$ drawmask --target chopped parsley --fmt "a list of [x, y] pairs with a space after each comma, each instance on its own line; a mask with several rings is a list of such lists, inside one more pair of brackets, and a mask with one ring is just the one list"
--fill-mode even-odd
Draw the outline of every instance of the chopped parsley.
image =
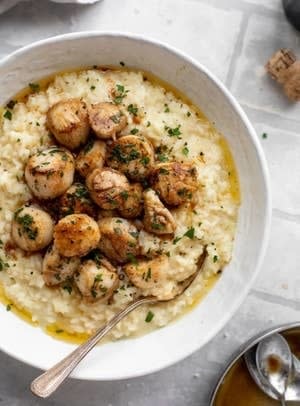
[[6, 311], [11, 311], [11, 307], [12, 305], [11, 304], [7, 304], [6, 309]]
[[151, 222], [151, 228], [155, 230], [162, 230], [164, 227], [164, 225], [160, 223], [153, 222], [152, 224]]
[[152, 122], [148, 121], [146, 127], [150, 127], [151, 123]]
[[187, 113], [187, 117], [190, 117], [191, 116], [191, 112], [189, 110]]
[[173, 128], [166, 126], [165, 125], [165, 129], [167, 132], [168, 136], [173, 137], [177, 137], [175, 138], [181, 139], [180, 135], [182, 134], [180, 130], [181, 125], [176, 126], [178, 127]]
[[189, 151], [188, 147], [185, 146], [182, 150], [182, 154], [186, 156], [188, 156], [189, 152]]
[[130, 104], [127, 109], [129, 113], [130, 113], [134, 116], [137, 116], [138, 111], [138, 107], [136, 105], [132, 104]]
[[126, 64], [122, 61], [118, 62], [120, 63], [120, 65], [124, 67], [125, 65]]
[[62, 329], [58, 329], [54, 332], [56, 332], [56, 334], [60, 334], [64, 332], [64, 330]]
[[9, 264], [3, 261], [3, 260], [0, 256], [0, 271], [3, 271], [4, 269], [9, 267]]
[[34, 92], [38, 92], [40, 89], [40, 85], [37, 83], [29, 83], [29, 88]]
[[133, 144], [129, 144], [124, 146], [123, 145], [123, 149], [120, 145], [117, 145], [112, 149], [111, 154], [112, 158], [122, 163], [127, 163], [133, 160], [140, 158], [140, 153], [135, 149]]
[[121, 119], [122, 114], [123, 113], [119, 112], [116, 114], [111, 116], [110, 118], [115, 124], [119, 124]]
[[213, 260], [213, 261], [215, 264], [218, 260], [219, 259], [217, 255], [214, 255]]
[[169, 113], [170, 111], [168, 104], [164, 104], [165, 110], [164, 111], [165, 113]]
[[7, 109], [3, 115], [3, 117], [9, 120], [13, 119], [12, 118], [12, 114], [11, 111], [8, 110]]
[[183, 238], [178, 236], [174, 238], [176, 239], [173, 240], [173, 243], [174, 245], [178, 243], [176, 242], [178, 242]]
[[95, 90], [96, 88], [97, 87], [93, 85], [90, 87], [91, 90]]
[[127, 253], [127, 258], [131, 263], [136, 265], [137, 264], [138, 264], [137, 258], [131, 253]]
[[195, 231], [194, 227], [189, 228], [186, 232], [185, 232], [183, 236], [185, 236], [191, 239], [193, 239], [195, 235]]
[[140, 162], [144, 165], [142, 166], [147, 166], [149, 164], [150, 160], [150, 158], [148, 157], [142, 157], [140, 160]]
[[116, 87], [115, 96], [113, 100], [114, 103], [118, 105], [122, 103], [124, 98], [126, 97], [129, 90], [125, 90], [125, 87], [123, 85], [117, 84]]
[[22, 216], [18, 213], [21, 213], [19, 212], [20, 211], [16, 212], [15, 217], [16, 221], [22, 226], [22, 230], [26, 233], [29, 239], [34, 240], [35, 240], [38, 234], [38, 229], [36, 228], [33, 229], [34, 221], [33, 217], [31, 215], [27, 214], [26, 214]]
[[145, 322], [149, 323], [150, 322], [151, 322], [154, 317], [154, 313], [152, 311], [148, 311], [147, 315], [145, 319]]
[[135, 128], [133, 128], [130, 132], [130, 134], [134, 135], [138, 133], [139, 131], [139, 129]]
[[[120, 194], [123, 199], [126, 200], [128, 199], [129, 195], [130, 194], [126, 191], [122, 191]], [[119, 220], [117, 220], [117, 222], [122, 222]]]
[[265, 139], [268, 137], [268, 134], [264, 132], [262, 135], [262, 138]]
[[195, 235], [195, 231], [194, 227], [191, 227], [181, 236], [182, 237], [178, 236], [173, 240], [173, 243], [174, 245], [184, 237], [188, 237], [190, 239], [194, 239]]
[[94, 279], [94, 283], [98, 282], [102, 282], [103, 280], [103, 275], [101, 274], [97, 274]]
[[93, 148], [95, 140], [94, 142], [94, 140], [90, 140], [85, 146], [83, 150], [84, 154], [85, 154], [91, 150]]

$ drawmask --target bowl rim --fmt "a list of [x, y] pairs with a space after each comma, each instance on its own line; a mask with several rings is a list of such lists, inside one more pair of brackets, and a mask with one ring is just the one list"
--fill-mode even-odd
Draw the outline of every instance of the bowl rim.
[[[208, 79], [220, 90], [234, 111], [240, 118], [244, 125], [250, 137], [257, 156], [260, 167], [262, 178], [262, 182], [265, 192], [264, 219], [261, 250], [256, 260], [256, 267], [251, 276], [247, 284], [233, 303], [232, 307], [230, 312], [224, 314], [211, 330], [201, 348], [202, 348], [216, 336], [225, 326], [233, 316], [246, 298], [252, 286], [260, 271], [263, 259], [266, 251], [270, 233], [272, 209], [270, 179], [267, 163], [263, 150], [255, 130], [240, 104], [223, 83], [212, 73], [204, 66], [194, 58], [170, 45], [151, 37], [124, 31], [107, 30], [103, 31], [94, 30], [92, 31], [81, 31], [53, 36], [28, 44], [0, 59], [0, 68], [6, 64], [12, 62], [20, 56], [40, 47], [59, 42], [101, 37], [119, 37], [156, 46], [176, 56], [186, 63], [203, 72]], [[113, 374], [105, 378], [101, 378], [89, 375], [85, 371], [84, 375], [74, 373], [71, 377], [76, 379], [105, 381], [114, 380], [119, 380], [133, 378], [150, 374], [171, 366], [180, 361], [190, 356], [196, 351], [200, 349], [199, 346], [193, 346], [178, 356], [164, 361], [160, 366], [153, 367], [149, 366], [135, 373], [131, 373], [127, 375], [121, 375]], [[42, 363], [31, 362], [25, 357], [3, 348], [0, 340], [0, 350], [12, 357], [26, 364], [40, 369], [44, 369]]]

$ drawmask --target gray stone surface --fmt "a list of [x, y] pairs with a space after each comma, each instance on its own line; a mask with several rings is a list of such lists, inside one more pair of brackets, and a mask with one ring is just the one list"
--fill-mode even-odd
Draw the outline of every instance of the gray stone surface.
[[[287, 102], [271, 80], [265, 76], [263, 66], [273, 51], [282, 46], [292, 47], [299, 52], [299, 34], [290, 27], [284, 18], [280, 0], [109, 0], [91, 6], [60, 5], [37, 0], [19, 5], [0, 17], [0, 57], [32, 41], [62, 33], [92, 29], [130, 31], [141, 33], [163, 40], [187, 52], [205, 64], [229, 87], [241, 102], [256, 128], [266, 154], [271, 173], [274, 203], [271, 237], [267, 254], [259, 277], [249, 295], [237, 313], [222, 331], [207, 346], [179, 364], [152, 375], [128, 381], [99, 383], [69, 380], [51, 399], [43, 401], [33, 397], [28, 389], [30, 381], [37, 375], [38, 371], [16, 361], [4, 354], [0, 353], [0, 406], [31, 406], [35, 405], [62, 406], [208, 406], [209, 395], [220, 373], [237, 348], [253, 335], [271, 326], [300, 319], [300, 278], [299, 274], [300, 212], [299, 162], [300, 154], [300, 107]], [[264, 131], [268, 134], [267, 140], [260, 137]]]

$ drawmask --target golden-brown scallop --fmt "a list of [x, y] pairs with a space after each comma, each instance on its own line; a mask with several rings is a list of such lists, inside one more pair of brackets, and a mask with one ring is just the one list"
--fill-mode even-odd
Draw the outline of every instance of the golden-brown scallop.
[[89, 132], [89, 122], [87, 108], [86, 104], [81, 99], [67, 99], [54, 104], [48, 111], [47, 116], [47, 127], [55, 137], [59, 143], [72, 150], [77, 148], [85, 143], [87, 140]]
[[15, 213], [12, 223], [12, 237], [15, 243], [22, 249], [26, 251], [37, 251], [43, 249], [52, 241], [53, 235], [53, 222], [49, 214], [37, 206], [33, 205], [25, 206], [20, 207]]
[[49, 286], [55, 286], [60, 284], [72, 278], [75, 272], [78, 268], [80, 264], [80, 258], [75, 256], [73, 257], [65, 257], [60, 254], [57, 249], [53, 244], [48, 250], [45, 255], [43, 260], [42, 269], [42, 275], [46, 285]]
[[154, 190], [148, 189], [143, 193], [144, 201], [144, 212], [145, 212], [143, 220], [144, 226], [147, 231], [151, 233], [160, 235], [171, 234], [175, 233], [176, 227], [176, 223], [171, 213], [163, 204]]
[[86, 184], [93, 200], [96, 202], [99, 207], [106, 210], [110, 210], [117, 209], [121, 204], [123, 200], [122, 198], [122, 194], [127, 192], [129, 187], [129, 183], [126, 177], [121, 173], [112, 169], [108, 168], [103, 168], [102, 170], [96, 169], [88, 176], [86, 180]]
[[95, 220], [85, 214], [71, 214], [61, 219], [56, 225], [54, 229], [54, 244], [60, 254], [67, 257], [77, 256], [81, 256], [85, 255], [92, 250], [97, 247], [100, 237], [100, 233], [99, 228]]
[[117, 133], [123, 130], [127, 124], [127, 118], [120, 109], [115, 104], [106, 102], [102, 102], [90, 106], [88, 110], [89, 116], [89, 121], [92, 128], [98, 138], [103, 139], [115, 139]]
[[168, 271], [169, 265], [168, 258], [165, 256], [160, 256], [151, 260], [140, 260], [133, 264], [127, 264], [123, 268], [129, 279], [137, 288], [139, 288], [144, 296], [154, 296], [160, 299], [169, 299], [175, 296], [178, 292], [178, 283], [174, 280], [170, 278]]
[[85, 177], [95, 169], [102, 169], [104, 165], [106, 150], [106, 145], [103, 141], [97, 140], [90, 140], [86, 145], [80, 152], [76, 159], [76, 169], [82, 177]]
[[107, 164], [111, 167], [124, 173], [133, 180], [141, 181], [145, 179], [151, 172], [154, 162], [154, 153], [153, 146], [145, 138], [134, 135], [126, 135], [114, 142], [110, 148], [107, 155]]
[[197, 189], [198, 182], [197, 181], [197, 173], [195, 167], [190, 163], [167, 162], [165, 163], [157, 164], [152, 173], [151, 180], [152, 187], [158, 194], [161, 199], [167, 204], [173, 206], [177, 206], [191, 200], [193, 196], [193, 194]]
[[82, 296], [90, 301], [107, 300], [113, 295], [119, 284], [119, 279], [116, 270], [108, 261], [103, 259], [99, 263], [92, 260], [88, 260], [84, 261], [75, 274], [75, 282]]
[[119, 217], [115, 217], [111, 218], [104, 218], [99, 220], [98, 223], [101, 234], [101, 238], [99, 244], [99, 248], [103, 254], [113, 261], [120, 263], [124, 263], [133, 260], [139, 254], [138, 231], [135, 226], [126, 220]]
[[143, 189], [140, 183], [136, 183], [129, 186], [129, 188], [121, 193], [121, 200], [119, 205], [118, 210], [121, 216], [127, 218], [135, 218], [141, 215], [143, 208]]
[[39, 151], [31, 156], [28, 161], [25, 168], [25, 179], [29, 188], [36, 197], [40, 199], [52, 199], [61, 195], [70, 187], [73, 182], [75, 167], [74, 159], [71, 153], [67, 150], [63, 148], [55, 146], [53, 146], [40, 151]]
[[77, 182], [72, 185], [59, 199], [59, 208], [60, 216], [63, 217], [70, 214], [75, 214], [84, 213], [94, 218], [96, 214], [96, 207], [93, 201], [91, 200], [89, 192], [85, 185]]

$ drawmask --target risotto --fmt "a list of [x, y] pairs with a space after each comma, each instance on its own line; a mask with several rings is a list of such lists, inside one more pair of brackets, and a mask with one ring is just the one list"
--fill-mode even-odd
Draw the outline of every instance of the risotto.
[[[159, 297], [171, 297], [176, 290], [176, 286], [194, 273], [205, 246], [207, 256], [201, 272], [192, 285], [182, 296], [172, 302], [138, 308], [118, 324], [110, 334], [110, 339], [117, 339], [147, 332], [166, 325], [192, 307], [213, 285], [232, 255], [239, 203], [239, 185], [233, 161], [225, 139], [203, 115], [182, 96], [145, 73], [123, 69], [94, 69], [59, 74], [43, 84], [31, 83], [27, 92], [4, 107], [1, 113], [0, 140], [0, 220], [1, 228], [0, 275], [1, 295], [9, 310], [28, 315], [27, 319], [59, 337], [81, 340], [92, 333], [139, 295], [155, 295]], [[72, 120], [72, 113], [78, 122], [72, 129], [76, 134], [71, 139], [64, 127], [66, 120]], [[38, 216], [43, 232], [32, 228], [34, 215]], [[76, 226], [79, 222], [84, 229], [82, 240], [77, 240]], [[43, 166], [57, 168], [57, 156], [60, 160], [59, 169], [38, 172]], [[64, 267], [54, 265], [64, 260]]]

